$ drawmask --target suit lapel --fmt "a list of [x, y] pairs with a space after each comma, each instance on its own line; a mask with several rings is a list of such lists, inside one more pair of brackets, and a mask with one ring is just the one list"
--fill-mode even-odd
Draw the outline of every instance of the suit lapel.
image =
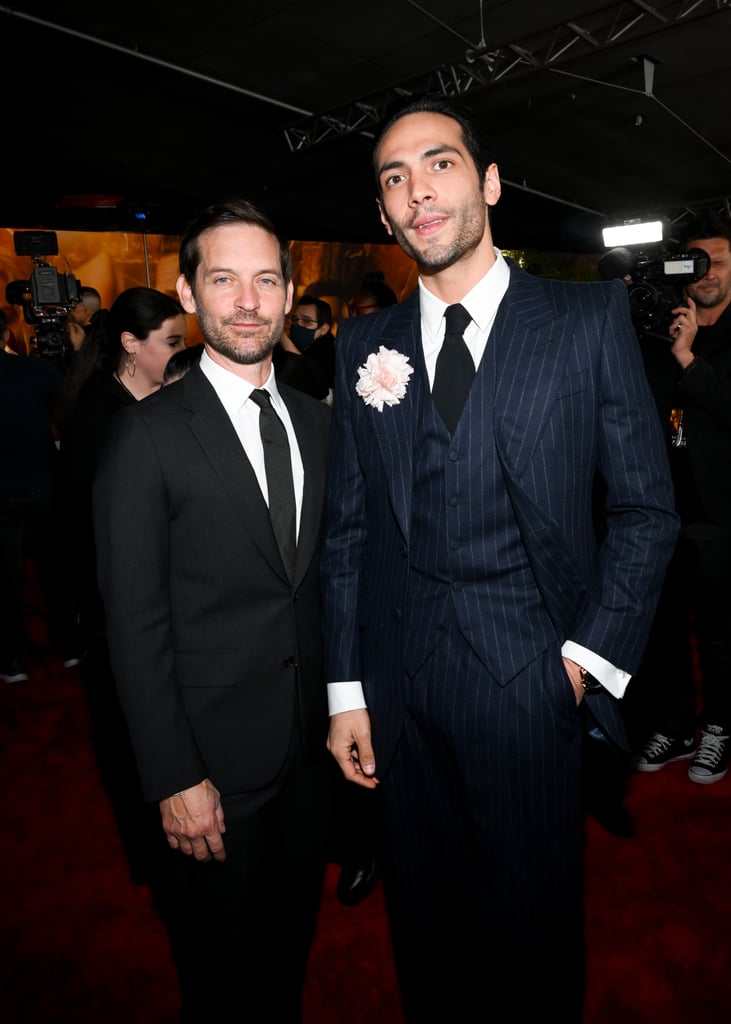
[[199, 367], [195, 367], [183, 378], [183, 406], [190, 412], [189, 427], [209, 461], [223, 488], [229, 497], [249, 535], [273, 570], [287, 580], [287, 576], [271, 525], [268, 509], [254, 472], [228, 416], [211, 385]]
[[570, 348], [564, 341], [571, 336], [573, 313], [558, 317], [538, 282], [511, 265], [510, 286], [499, 308], [488, 345], [494, 348], [490, 362], [495, 375], [494, 412], [495, 441], [503, 463], [517, 479], [521, 476], [531, 459], [562, 387], [566, 386], [566, 362]]
[[376, 331], [366, 338], [367, 355], [378, 351], [381, 346], [405, 355], [414, 371], [409, 380], [404, 398], [392, 406], [384, 405], [382, 413], [370, 407], [365, 411], [373, 426], [384, 464], [393, 507], [404, 536], [408, 542], [411, 510], [413, 467], [414, 432], [418, 414], [419, 396], [428, 388], [420, 334], [420, 316], [418, 293], [392, 309], [384, 326], [377, 324]]

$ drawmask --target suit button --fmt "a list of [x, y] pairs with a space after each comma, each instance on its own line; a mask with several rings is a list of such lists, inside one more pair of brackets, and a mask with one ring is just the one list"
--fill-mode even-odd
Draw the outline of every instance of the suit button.
[[403, 615], [401, 610], [397, 608], [393, 612], [395, 620], [399, 623], [401, 623], [403, 618]]
[[297, 666], [297, 662], [294, 656], [289, 656], [283, 659], [283, 668], [293, 668]]

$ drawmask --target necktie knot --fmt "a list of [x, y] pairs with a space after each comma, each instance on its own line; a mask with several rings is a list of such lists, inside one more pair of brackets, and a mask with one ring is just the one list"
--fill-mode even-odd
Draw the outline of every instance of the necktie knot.
[[461, 304], [457, 303], [447, 307], [445, 314], [445, 319], [446, 323], [445, 334], [463, 336], [465, 330], [472, 319], [469, 313]]
[[264, 410], [272, 408], [270, 395], [268, 391], [264, 389], [254, 389], [250, 395], [251, 400], [254, 401], [259, 408]]

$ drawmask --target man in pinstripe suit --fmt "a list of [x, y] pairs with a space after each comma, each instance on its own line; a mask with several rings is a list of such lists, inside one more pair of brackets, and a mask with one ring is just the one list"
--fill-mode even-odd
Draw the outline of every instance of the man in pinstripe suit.
[[[523, 272], [493, 247], [488, 212], [500, 196], [500, 179], [468, 114], [439, 97], [416, 97], [391, 118], [377, 139], [374, 160], [382, 222], [420, 269], [418, 292], [397, 307], [340, 325], [324, 573], [326, 662], [331, 718], [329, 747], [349, 780], [382, 791], [389, 839], [384, 875], [396, 962], [407, 1021], [427, 1021], [580, 1019], [582, 998], [581, 741], [584, 718], [616, 745], [624, 741], [617, 701], [639, 662], [677, 530], [667, 460], [621, 283], [580, 284], [541, 280]], [[468, 311], [463, 335], [473, 377], [460, 414], [448, 427], [435, 387], [448, 307], [458, 304]], [[595, 530], [594, 490], [605, 495], [602, 531]]]

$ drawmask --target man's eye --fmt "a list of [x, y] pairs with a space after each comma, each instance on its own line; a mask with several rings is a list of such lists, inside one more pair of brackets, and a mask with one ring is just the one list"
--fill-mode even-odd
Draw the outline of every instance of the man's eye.
[[444, 158], [437, 161], [434, 166], [436, 170], [443, 170], [448, 168], [452, 166], [452, 161], [448, 159]]
[[394, 174], [389, 176], [385, 180], [385, 187], [390, 188], [404, 180], [404, 176], [401, 174]]

